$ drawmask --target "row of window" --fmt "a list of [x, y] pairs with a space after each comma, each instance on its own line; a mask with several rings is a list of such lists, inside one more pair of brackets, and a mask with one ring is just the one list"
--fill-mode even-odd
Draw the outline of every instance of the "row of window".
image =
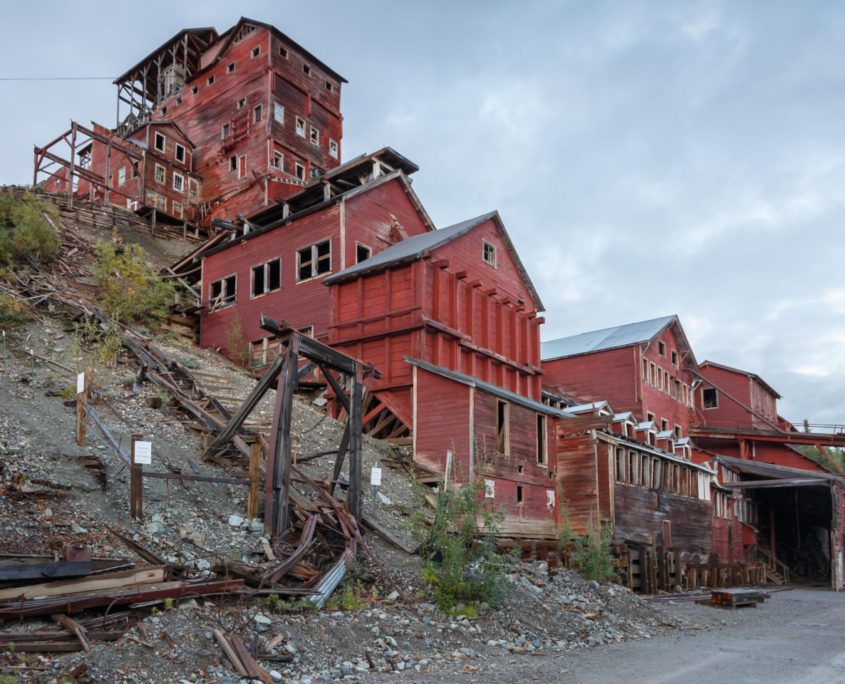
[[[662, 417], [659, 424], [660, 426], [660, 432], [665, 432], [670, 430], [670, 424], [668, 420]], [[680, 439], [682, 435], [682, 427], [676, 424], [671, 427], [675, 439]], [[656, 422], [655, 414], [651, 412], [647, 412], [646, 417], [647, 422]]]
[[657, 456], [618, 446], [609, 448], [614, 451], [615, 478], [617, 482], [650, 488], [706, 500], [710, 498], [710, 479], [707, 474], [688, 466], [663, 459]]
[[[303, 62], [302, 67], [302, 71], [307, 76], [312, 76], [312, 67], [307, 62]], [[335, 84], [327, 78], [324, 82], [325, 88], [327, 91], [332, 92], [336, 90]], [[285, 46], [279, 46], [279, 54], [283, 59], [288, 59], [289, 53]]]
[[170, 201], [168, 209], [168, 198], [154, 191], [146, 191], [146, 202], [147, 206], [153, 207], [180, 219], [185, 218], [185, 209], [184, 204], [176, 200]]
[[[186, 181], [185, 176], [175, 171], [171, 172], [171, 181], [173, 190], [181, 193], [185, 193], [186, 187]], [[167, 169], [163, 166], [156, 163], [154, 169], [154, 178], [155, 182], [165, 185], [167, 184]], [[187, 184], [189, 195], [192, 200], [196, 200], [199, 195], [199, 182], [195, 179], [189, 178]], [[119, 175], [119, 184], [123, 184], [120, 181], [120, 172]], [[122, 167], [119, 171], [125, 171]]]
[[[167, 139], [165, 135], [157, 131], [154, 134], [154, 149], [159, 152], [166, 154], [167, 143]], [[183, 164], [186, 164], [186, 147], [179, 143], [174, 143], [174, 156], [175, 160]]]
[[[297, 250], [297, 282], [302, 282], [331, 272], [331, 240], [325, 240]], [[251, 280], [250, 299], [271, 292], [280, 290], [282, 286], [282, 268], [281, 257], [251, 267]], [[211, 282], [210, 291], [209, 312], [235, 304], [237, 297], [237, 275], [234, 274]], [[371, 248], [358, 244], [357, 255], [359, 261], [371, 256]]]
[[[664, 341], [658, 341], [658, 352], [659, 356], [665, 358], [666, 356], [666, 346]], [[671, 350], [671, 362], [674, 366], [678, 367], [679, 359], [678, 354], [676, 350]]]
[[643, 359], [642, 376], [644, 382], [666, 393], [686, 406], [692, 407], [692, 392], [690, 387], [653, 362]]
[[[496, 403], [496, 453], [503, 455], [510, 455], [510, 402], [498, 399]], [[548, 435], [547, 416], [537, 412], [535, 419], [535, 454], [537, 463], [544, 466], [548, 464]]]

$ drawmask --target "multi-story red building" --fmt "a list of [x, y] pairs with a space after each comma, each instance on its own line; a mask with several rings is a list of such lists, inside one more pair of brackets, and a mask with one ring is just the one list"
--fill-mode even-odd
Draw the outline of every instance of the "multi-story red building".
[[687, 435], [693, 412], [693, 385], [699, 368], [677, 315], [660, 318], [594, 331], [542, 343], [543, 384], [551, 390], [576, 397], [585, 402], [608, 400], [618, 412], [633, 412], [639, 419], [637, 427], [644, 440], [653, 443], [658, 439], [680, 439]]
[[[95, 126], [93, 131], [74, 124], [69, 132], [35, 152], [35, 183], [43, 180], [47, 191], [67, 192], [136, 209], [153, 208], [164, 218], [207, 224], [213, 216], [233, 219], [239, 214], [249, 216], [278, 201], [300, 192], [307, 182], [340, 164], [342, 131], [341, 87], [345, 79], [279, 30], [267, 24], [243, 18], [221, 35], [211, 28], [183, 29], [116, 79], [118, 97], [118, 124], [113, 131]], [[189, 167], [196, 183], [178, 181]]]

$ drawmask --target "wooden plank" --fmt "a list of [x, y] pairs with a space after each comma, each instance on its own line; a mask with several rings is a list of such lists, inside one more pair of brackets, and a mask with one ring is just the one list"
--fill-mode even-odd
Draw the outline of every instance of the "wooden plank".
[[51, 616], [55, 622], [73, 633], [79, 641], [84, 651], [91, 652], [90, 643], [87, 636], [87, 630], [78, 622], [68, 616], [59, 614]]
[[216, 639], [226, 655], [235, 668], [238, 673], [241, 677], [247, 677], [248, 675], [247, 671], [243, 664], [240, 660], [234, 648], [222, 631], [215, 628], [212, 631]]
[[9, 599], [27, 599], [40, 598], [80, 593], [89, 593], [112, 589], [116, 589], [130, 585], [144, 584], [162, 582], [164, 578], [164, 568], [159, 567], [123, 572], [105, 574], [79, 580], [72, 580], [61, 582], [51, 582], [10, 588], [0, 589], [0, 600]]
[[92, 572], [92, 561], [50, 561], [43, 563], [20, 562], [10, 563], [0, 563], [0, 581], [7, 581], [49, 578], [67, 578], [87, 576]]

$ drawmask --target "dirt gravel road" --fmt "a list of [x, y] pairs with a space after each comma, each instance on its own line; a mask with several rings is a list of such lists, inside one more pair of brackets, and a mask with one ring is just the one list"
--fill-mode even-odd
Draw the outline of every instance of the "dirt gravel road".
[[845, 681], [845, 593], [835, 593], [828, 590], [803, 588], [775, 593], [761, 607], [732, 610], [706, 607], [690, 603], [662, 604], [661, 610], [672, 616], [683, 619], [687, 627], [665, 636], [540, 657], [520, 656], [485, 659], [475, 671], [469, 672], [456, 668], [452, 671], [440, 671], [433, 677], [415, 676], [403, 678], [403, 682], [447, 681], [452, 682], [558, 682], [584, 684], [624, 683], [629, 684], [723, 684], [729, 682], [780, 684], [784, 683], [831, 684]]

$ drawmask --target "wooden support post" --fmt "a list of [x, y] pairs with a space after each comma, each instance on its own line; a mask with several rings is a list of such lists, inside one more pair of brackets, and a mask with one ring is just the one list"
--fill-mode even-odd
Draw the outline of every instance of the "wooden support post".
[[297, 384], [297, 371], [300, 335], [296, 333], [291, 336], [279, 376], [270, 449], [268, 454], [265, 501], [265, 529], [273, 536], [277, 536], [286, 530], [289, 524], [290, 472], [291, 468], [292, 448], [290, 433], [293, 399]]
[[362, 369], [358, 367], [353, 378], [350, 400], [349, 421], [350, 483], [347, 501], [347, 510], [360, 522], [363, 513], [362, 506], [362, 427], [363, 373]]
[[136, 442], [141, 440], [142, 435], [133, 434], [131, 438], [130, 467], [130, 513], [133, 518], [140, 521], [143, 517], [143, 466], [140, 464], [136, 464]]
[[247, 518], [252, 519], [258, 515], [259, 505], [259, 495], [260, 469], [262, 453], [260, 441], [256, 440], [251, 444], [250, 451], [249, 476], [250, 481], [247, 506]]
[[151, 235], [155, 235], [156, 226], [157, 222], [157, 212], [156, 208], [153, 208], [152, 212], [151, 223]]
[[77, 445], [81, 447], [86, 447], [86, 421], [87, 415], [85, 407], [87, 403], [92, 372], [92, 368], [86, 368], [84, 375], [83, 386], [82, 391], [77, 393], [76, 402], [76, 426], [75, 437]]

